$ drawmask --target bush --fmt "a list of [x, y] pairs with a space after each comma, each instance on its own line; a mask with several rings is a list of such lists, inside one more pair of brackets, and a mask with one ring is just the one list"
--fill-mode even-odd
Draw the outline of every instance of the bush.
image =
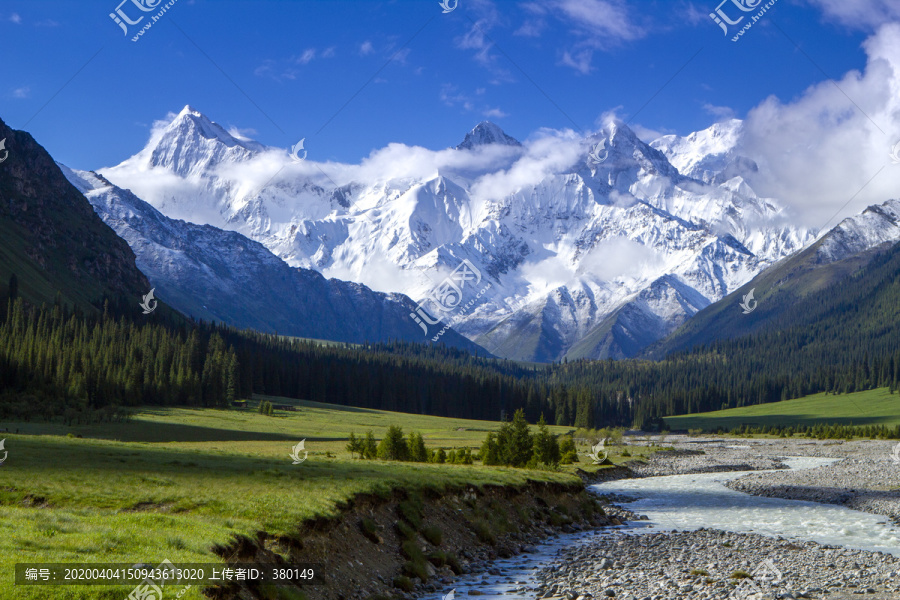
[[428, 559], [434, 566], [439, 568], [448, 565], [453, 571], [457, 575], [462, 573], [462, 569], [457, 557], [453, 554], [438, 550], [429, 555]]
[[414, 541], [417, 537], [416, 530], [404, 521], [398, 521], [396, 524], [397, 529], [402, 539], [410, 541]]
[[579, 458], [577, 452], [573, 450], [564, 453], [561, 458], [560, 461], [561, 464], [574, 464], [579, 462]]
[[473, 524], [473, 528], [479, 540], [490, 545], [496, 545], [497, 541], [496, 537], [487, 523], [482, 520], [476, 520]]
[[414, 588], [413, 584], [409, 577], [402, 575], [400, 575], [393, 578], [393, 587], [397, 588], [405, 592], [412, 592]]
[[379, 534], [380, 528], [375, 521], [369, 518], [363, 518], [360, 523], [360, 527], [364, 536], [371, 541], [377, 544], [383, 541]]
[[402, 519], [403, 519], [417, 530], [420, 530], [422, 525], [422, 504], [418, 499], [410, 498], [404, 501], [403, 501], [398, 504], [398, 510]]
[[423, 537], [430, 543], [435, 546], [439, 546], [442, 542], [442, 531], [437, 527], [432, 525], [432, 526], [423, 527], [422, 532]]

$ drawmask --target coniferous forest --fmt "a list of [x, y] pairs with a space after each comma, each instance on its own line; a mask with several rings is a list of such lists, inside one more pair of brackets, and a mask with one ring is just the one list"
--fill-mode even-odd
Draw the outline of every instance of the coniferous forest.
[[642, 426], [669, 415], [778, 401], [818, 392], [844, 393], [885, 386], [895, 390], [900, 386], [900, 337], [895, 326], [900, 305], [900, 251], [886, 252], [860, 273], [820, 294], [796, 301], [776, 325], [753, 334], [672, 354], [664, 360], [579, 360], [550, 365], [532, 365], [474, 356], [463, 351], [439, 346], [399, 342], [354, 346], [297, 340], [156, 314], [148, 319], [114, 303], [96, 315], [71, 310], [58, 301], [54, 306], [32, 307], [16, 297], [14, 284], [0, 306], [0, 418], [84, 420], [114, 418], [120, 407], [147, 405], [230, 406], [232, 401], [256, 393], [412, 413], [495, 420], [521, 409], [532, 424], [544, 415], [550, 423], [579, 427]]

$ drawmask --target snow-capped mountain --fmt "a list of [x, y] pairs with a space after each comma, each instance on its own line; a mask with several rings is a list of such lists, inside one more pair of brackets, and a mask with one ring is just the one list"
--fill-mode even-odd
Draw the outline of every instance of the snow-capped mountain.
[[774, 200], [757, 197], [747, 180], [757, 166], [737, 153], [741, 122], [719, 124], [681, 139], [670, 135], [647, 145], [622, 123], [611, 123], [589, 139], [566, 132], [540, 132], [521, 145], [492, 123], [479, 123], [458, 147], [435, 151], [394, 144], [374, 152], [358, 165], [292, 160], [287, 152], [234, 136], [188, 106], [165, 126], [155, 130], [147, 147], [118, 166], [99, 171], [111, 182], [130, 189], [168, 216], [235, 230], [259, 242], [290, 264], [423, 300], [421, 317], [426, 323], [438, 316], [493, 353], [513, 358], [546, 361], [569, 357], [631, 356], [671, 331], [702, 308], [731, 292], [770, 264], [802, 247], [813, 233], [787, 225], [783, 208]]
[[843, 220], [822, 238], [817, 250], [817, 263], [827, 263], [838, 261], [884, 244], [893, 244], [900, 241], [900, 200], [893, 199], [878, 205], [869, 206], [861, 213]]
[[[97, 173], [73, 170], [59, 165], [67, 179], [88, 199], [95, 211], [134, 251], [138, 268], [147, 276], [161, 298], [171, 306], [190, 316], [283, 335], [357, 343], [402, 340], [421, 341], [423, 331], [410, 316], [417, 305], [405, 295], [374, 292], [363, 285], [326, 278], [315, 271], [291, 267], [260, 244], [238, 233], [168, 218], [129, 191], [118, 188]], [[484, 355], [484, 351], [451, 329], [439, 338], [444, 343]]]
[[[860, 313], [858, 305], [848, 312], [845, 299], [839, 300], [842, 286], [847, 286], [859, 293], [860, 302], [872, 302], [874, 306], [893, 306], [893, 302], [881, 295], [890, 291], [890, 283], [896, 276], [896, 268], [885, 267], [900, 241], [900, 200], [890, 200], [878, 205], [870, 206], [859, 214], [845, 219], [808, 246], [763, 271], [727, 296], [702, 311], [672, 334], [646, 348], [642, 353], [644, 358], [659, 359], [671, 353], [708, 345], [720, 340], [742, 337], [766, 330], [780, 332], [797, 327], [810, 327], [810, 332], [817, 332], [800, 345], [816, 340], [821, 332], [843, 327], [842, 318], [853, 319], [849, 312]], [[748, 294], [753, 294], [757, 309], [745, 314], [742, 304]], [[894, 334], [887, 323], [881, 333]]]
[[459, 150], [471, 150], [478, 146], [493, 144], [499, 144], [511, 146], [521, 146], [520, 142], [514, 138], [508, 135], [497, 125], [488, 121], [484, 121], [480, 123], [468, 133], [460, 144], [455, 147]]

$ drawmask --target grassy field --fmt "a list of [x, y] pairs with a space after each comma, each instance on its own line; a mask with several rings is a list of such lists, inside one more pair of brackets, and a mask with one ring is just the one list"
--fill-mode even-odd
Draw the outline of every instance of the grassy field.
[[[131, 422], [67, 427], [48, 423], [2, 423], [8, 457], [0, 473], [0, 599], [124, 599], [130, 590], [122, 587], [14, 587], [13, 566], [20, 562], [148, 562], [219, 562], [210, 550], [213, 545], [228, 543], [234, 535], [264, 530], [274, 534], [290, 534], [307, 517], [335, 514], [338, 503], [362, 492], [385, 492], [395, 487], [416, 488], [476, 484], [518, 484], [529, 480], [576, 481], [571, 471], [547, 472], [476, 465], [440, 465], [352, 460], [344, 448], [349, 433], [363, 434], [370, 428], [378, 439], [391, 423], [422, 433], [429, 448], [479, 447], [488, 430], [495, 430], [500, 423], [411, 415], [273, 398], [276, 403], [296, 403], [298, 411], [278, 411], [271, 417], [255, 413], [254, 403], [246, 410], [147, 408], [136, 412]], [[309, 459], [294, 466], [289, 456], [292, 446], [305, 437]], [[181, 600], [200, 599], [198, 590], [190, 589]], [[570, 429], [553, 427], [556, 434]]]
[[886, 387], [872, 390], [841, 395], [827, 395], [823, 393], [786, 401], [703, 413], [699, 413], [665, 418], [671, 429], [698, 429], [711, 430], [720, 426], [728, 430], [746, 423], [755, 426], [804, 426], [818, 423], [854, 425], [884, 425], [892, 428], [900, 423], [900, 396], [890, 394]]

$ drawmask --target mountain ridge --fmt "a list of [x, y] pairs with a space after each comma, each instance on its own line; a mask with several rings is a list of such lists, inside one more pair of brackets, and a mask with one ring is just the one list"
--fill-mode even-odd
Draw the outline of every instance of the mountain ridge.
[[[146, 148], [117, 166], [98, 171], [118, 186], [130, 189], [168, 216], [236, 231], [259, 242], [290, 265], [365, 284], [386, 292], [401, 291], [425, 303], [438, 283], [465, 260], [493, 285], [455, 327], [473, 342], [505, 348], [510, 358], [548, 362], [568, 357], [627, 357], [668, 334], [700, 309], [733, 291], [766, 267], [803, 246], [813, 232], [785, 224], [785, 210], [775, 200], [758, 197], [742, 174], [717, 183], [734, 162], [737, 123], [730, 136], [709, 133], [672, 141], [657, 148], [640, 140], [626, 125], [613, 121], [587, 139], [546, 132], [522, 145], [493, 124], [479, 124], [468, 134], [472, 147], [437, 151], [393, 145], [354, 165], [292, 161], [282, 149], [250, 150], [196, 134], [213, 126], [193, 124], [203, 114], [187, 109], [155, 134]], [[706, 181], [680, 173], [663, 151], [675, 147], [711, 174]], [[372, 167], [390, 156], [387, 175]], [[603, 330], [620, 332], [602, 342]], [[706, 140], [715, 137], [722, 143], [711, 147]], [[704, 151], [715, 155], [704, 162]], [[588, 336], [597, 343], [581, 343]]]

